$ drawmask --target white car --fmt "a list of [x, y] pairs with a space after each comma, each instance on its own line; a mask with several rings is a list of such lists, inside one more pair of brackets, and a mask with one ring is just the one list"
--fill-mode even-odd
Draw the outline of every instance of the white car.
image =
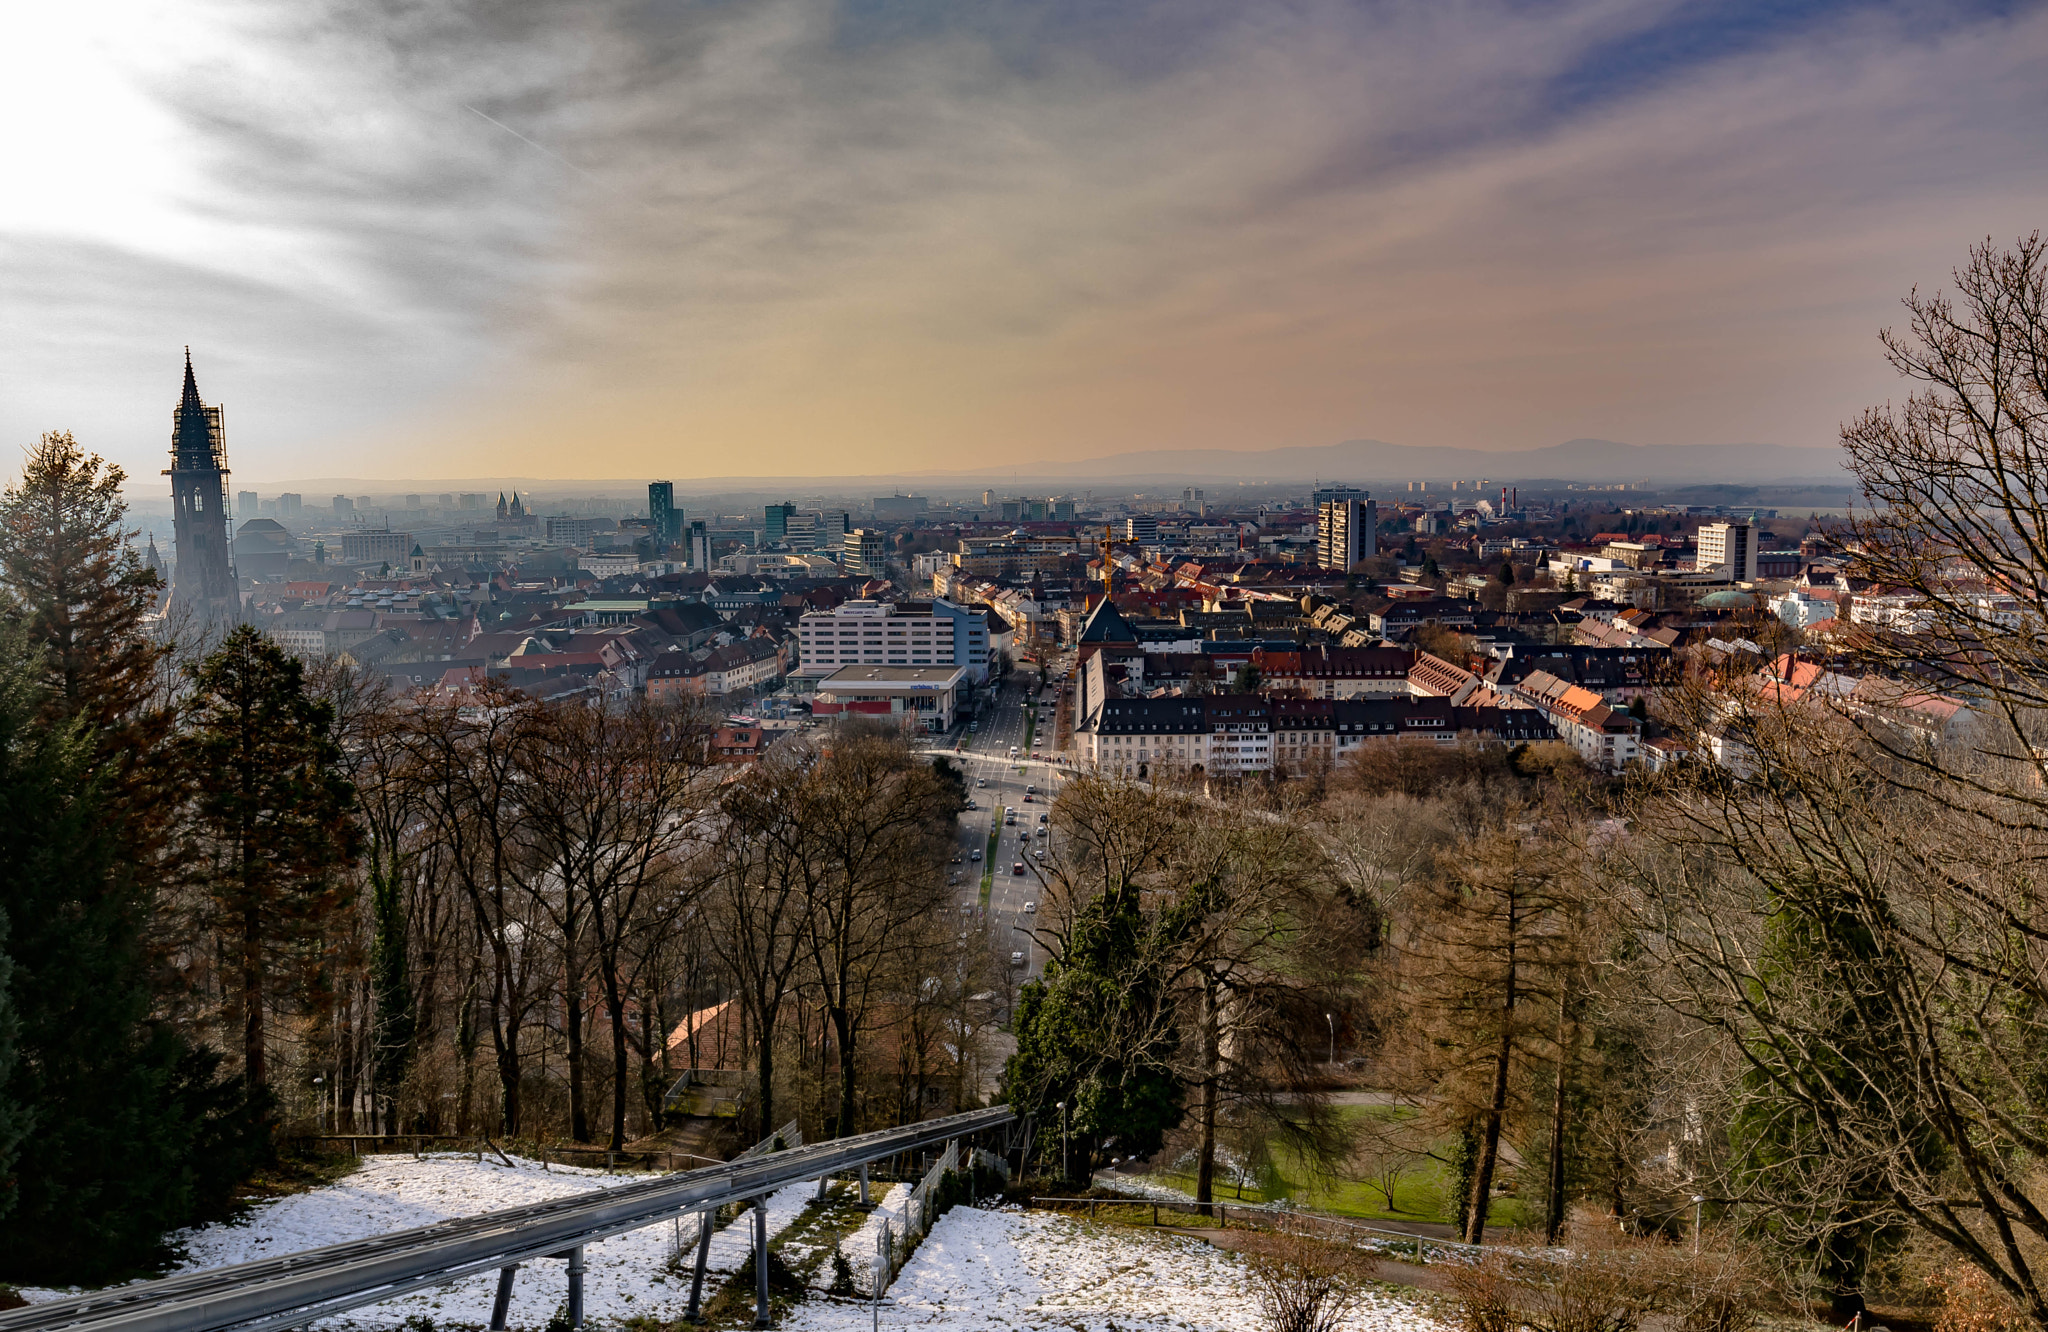
[[1022, 907], [1022, 911], [1027, 914], [1035, 914], [1036, 910], [1036, 904], [1035, 899], [1024, 903]]
[[1025, 955], [1021, 952], [1012, 952], [1010, 959], [1010, 965], [1013, 967], [1021, 967], [1025, 965]]

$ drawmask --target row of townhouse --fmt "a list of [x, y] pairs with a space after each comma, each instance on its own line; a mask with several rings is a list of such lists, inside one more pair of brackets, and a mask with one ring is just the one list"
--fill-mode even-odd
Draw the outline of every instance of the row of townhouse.
[[1526, 676], [1510, 690], [1514, 696], [1548, 716], [1559, 738], [1572, 745], [1591, 767], [1615, 773], [1637, 757], [1642, 737], [1642, 724], [1633, 716], [1608, 704], [1600, 694], [1539, 669]]
[[752, 637], [723, 646], [690, 652], [669, 651], [654, 659], [645, 679], [647, 697], [658, 701], [685, 695], [720, 696], [758, 688], [782, 678], [787, 658], [782, 646], [767, 637]]
[[1410, 649], [1388, 645], [1369, 647], [1309, 646], [1294, 652], [1256, 648], [1250, 659], [1267, 689], [1298, 692], [1310, 699], [1339, 699], [1401, 696], [1409, 693], [1409, 673], [1416, 654]]
[[1075, 754], [1082, 763], [1121, 775], [1144, 778], [1162, 775], [1202, 773], [1223, 775], [1261, 771], [1290, 771], [1342, 761], [1373, 740], [1413, 739], [1451, 746], [1463, 735], [1509, 744], [1558, 739], [1558, 734], [1546, 715], [1534, 708], [1462, 707], [1445, 698], [1363, 697], [1348, 699], [1271, 698], [1247, 694], [1217, 694], [1195, 697], [1104, 700], [1075, 733]]

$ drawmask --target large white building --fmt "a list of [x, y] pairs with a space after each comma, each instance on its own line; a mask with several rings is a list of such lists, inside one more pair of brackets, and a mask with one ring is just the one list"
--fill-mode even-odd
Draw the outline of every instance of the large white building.
[[1702, 526], [1697, 533], [1698, 549], [1696, 567], [1701, 570], [1715, 569], [1732, 582], [1749, 583], [1757, 580], [1757, 550], [1754, 531], [1748, 523], [1717, 523]]
[[793, 676], [800, 682], [817, 681], [853, 664], [913, 667], [960, 667], [971, 684], [985, 683], [990, 665], [989, 633], [982, 611], [938, 598], [926, 601], [892, 603], [869, 600], [850, 600], [831, 610], [806, 613], [800, 619], [797, 632], [800, 664]]
[[951, 729], [956, 722], [960, 692], [968, 672], [963, 668], [906, 667], [857, 665], [844, 667], [819, 680], [812, 707], [814, 716], [862, 715], [894, 722], [906, 728], [942, 733]]

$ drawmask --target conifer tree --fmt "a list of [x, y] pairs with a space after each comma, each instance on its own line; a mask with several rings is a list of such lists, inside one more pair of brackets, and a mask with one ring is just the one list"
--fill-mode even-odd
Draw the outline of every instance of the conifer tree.
[[68, 432], [50, 432], [28, 452], [20, 483], [0, 496], [0, 574], [16, 601], [23, 624], [44, 659], [45, 706], [61, 716], [82, 716], [95, 734], [132, 724], [145, 713], [164, 651], [140, 631], [162, 588], [159, 577], [140, 562], [124, 531], [123, 470], [83, 451]]
[[201, 876], [232, 971], [230, 1002], [240, 1019], [244, 1077], [257, 1091], [267, 1086], [267, 1018], [291, 952], [314, 938], [347, 896], [345, 870], [357, 851], [353, 788], [341, 771], [341, 751], [332, 734], [333, 707], [307, 693], [300, 663], [246, 624], [232, 631], [217, 649], [191, 671], [195, 694], [187, 731], [178, 744], [179, 761], [192, 785], [188, 832], [192, 864]]
[[150, 899], [117, 818], [110, 816], [93, 769], [89, 729], [82, 718], [53, 723], [42, 647], [16, 623], [0, 629], [0, 864], [5, 864], [11, 971], [6, 990], [19, 1034], [12, 1068], [0, 1088], [0, 1146], [25, 1127], [34, 1135], [0, 1183], [0, 1279], [48, 1283], [97, 1282], [159, 1265], [166, 1232], [221, 1212], [252, 1160], [253, 1118], [238, 1082], [219, 1076], [217, 1055], [191, 1047], [168, 1026], [151, 1020], [152, 997], [144, 942]]

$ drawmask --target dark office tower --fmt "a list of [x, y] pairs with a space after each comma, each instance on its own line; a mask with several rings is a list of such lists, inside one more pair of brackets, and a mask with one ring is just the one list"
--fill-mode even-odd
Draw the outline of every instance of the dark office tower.
[[764, 515], [763, 544], [779, 543], [787, 540], [789, 520], [796, 512], [796, 507], [792, 502], [765, 505]]
[[203, 635], [212, 627], [231, 624], [239, 619], [238, 596], [230, 559], [224, 438], [221, 407], [205, 405], [199, 397], [188, 347], [181, 400], [174, 410], [172, 467], [163, 474], [171, 477], [174, 506], [175, 566], [168, 610], [173, 630], [190, 632], [186, 626], [196, 626]]
[[648, 513], [651, 525], [662, 549], [666, 550], [680, 543], [684, 529], [684, 512], [674, 506], [672, 482], [651, 482], [648, 488], [649, 504]]

